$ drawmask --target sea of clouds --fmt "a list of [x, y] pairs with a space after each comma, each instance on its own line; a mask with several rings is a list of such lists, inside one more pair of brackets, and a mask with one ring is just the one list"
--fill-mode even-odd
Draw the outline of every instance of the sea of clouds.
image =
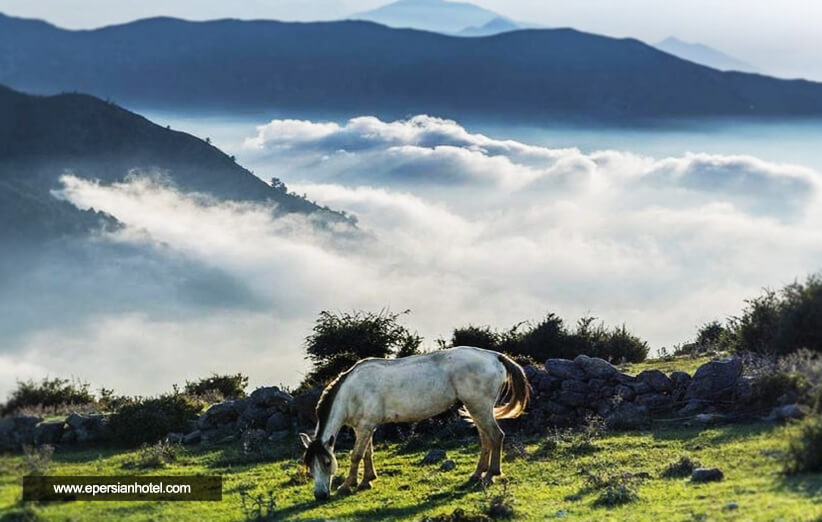
[[297, 384], [306, 368], [300, 346], [320, 310], [412, 310], [403, 320], [426, 337], [427, 346], [467, 322], [504, 328], [554, 311], [571, 323], [589, 313], [611, 324], [623, 324], [657, 348], [689, 340], [700, 323], [733, 315], [764, 286], [777, 286], [822, 269], [822, 174], [810, 168], [764, 161], [754, 157], [691, 153], [676, 157], [652, 157], [612, 150], [585, 153], [573, 148], [554, 149], [472, 133], [453, 121], [420, 115], [407, 120], [387, 122], [368, 116], [341, 123], [274, 119], [242, 142], [240, 159], [284, 180], [292, 191], [357, 217], [358, 226], [321, 227], [308, 216], [275, 216], [268, 207], [186, 194], [146, 177], [108, 186], [66, 175], [58, 197], [112, 214], [126, 226], [90, 240], [72, 262], [56, 262], [52, 256], [0, 292], [0, 303], [51, 304], [51, 320], [18, 314], [11, 348], [0, 352], [0, 381], [37, 375], [73, 375], [129, 393], [152, 393], [212, 371], [249, 373], [254, 384]]

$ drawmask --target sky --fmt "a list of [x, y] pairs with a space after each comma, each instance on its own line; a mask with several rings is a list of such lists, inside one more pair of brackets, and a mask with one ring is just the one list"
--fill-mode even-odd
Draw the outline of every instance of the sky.
[[[560, 0], [543, 1], [523, 0], [476, 0], [474, 3], [512, 18], [553, 27], [570, 27], [616, 37], [634, 37], [653, 43], [670, 36], [711, 46], [774, 75], [785, 77], [804, 77], [822, 81], [822, 60], [818, 51], [822, 46], [822, 32], [818, 29], [822, 16], [822, 2], [811, 0], [724, 0], [720, 2], [713, 0]], [[244, 0], [238, 1], [192, 0], [124, 2], [113, 0], [0, 0], [0, 13], [41, 18], [66, 28], [90, 28], [151, 16], [166, 15], [198, 20], [227, 17], [244, 18], [270, 18], [288, 20], [323, 20], [338, 19], [387, 3], [382, 0]]]

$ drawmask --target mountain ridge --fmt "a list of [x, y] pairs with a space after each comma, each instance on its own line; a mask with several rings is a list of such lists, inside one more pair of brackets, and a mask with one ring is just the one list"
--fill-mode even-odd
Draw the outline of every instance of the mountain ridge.
[[[389, 118], [428, 112], [457, 119], [472, 116], [534, 121], [561, 118], [629, 124], [635, 121], [684, 117], [773, 117], [822, 115], [822, 84], [801, 80], [781, 80], [758, 75], [719, 71], [683, 60], [634, 39], [616, 39], [569, 29], [525, 29], [479, 38], [465, 38], [408, 29], [394, 29], [364, 21], [302, 23], [225, 20], [194, 23], [172, 18], [154, 18], [100, 29], [72, 32], [53, 27], [47, 38], [13, 39], [0, 33], [0, 82], [31, 92], [48, 93], [77, 90], [128, 105], [181, 110], [266, 110], [311, 111], [349, 116], [372, 112]], [[15, 25], [14, 19], [4, 18], [4, 25]]]

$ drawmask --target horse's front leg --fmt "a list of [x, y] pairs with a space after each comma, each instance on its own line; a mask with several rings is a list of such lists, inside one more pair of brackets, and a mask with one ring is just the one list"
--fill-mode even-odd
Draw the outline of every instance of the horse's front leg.
[[350, 494], [357, 487], [357, 481], [359, 465], [363, 457], [370, 438], [370, 431], [355, 430], [356, 440], [351, 455], [351, 462], [348, 475], [343, 484], [336, 490], [340, 494]]
[[371, 482], [377, 478], [373, 462], [373, 433], [369, 433], [368, 440], [364, 456], [364, 474], [363, 479], [358, 486], [359, 490], [367, 489], [371, 489]]

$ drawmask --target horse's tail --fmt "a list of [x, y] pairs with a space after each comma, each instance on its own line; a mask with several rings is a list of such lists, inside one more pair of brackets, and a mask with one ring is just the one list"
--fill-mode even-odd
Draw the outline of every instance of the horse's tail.
[[509, 402], [494, 408], [494, 417], [497, 419], [506, 419], [515, 418], [523, 413], [529, 401], [531, 388], [524, 371], [522, 367], [504, 354], [498, 354], [498, 358], [505, 368], [507, 373], [507, 377], [505, 385], [510, 396]]

